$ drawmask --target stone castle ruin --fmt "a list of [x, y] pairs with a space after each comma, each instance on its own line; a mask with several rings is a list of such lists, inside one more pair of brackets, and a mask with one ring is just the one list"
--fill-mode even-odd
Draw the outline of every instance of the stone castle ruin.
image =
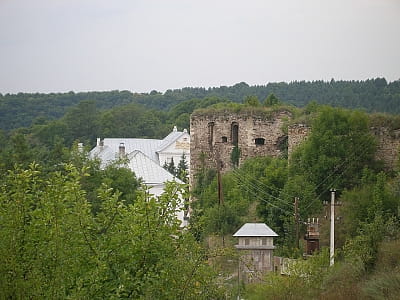
[[230, 170], [234, 164], [232, 160], [232, 153], [236, 147], [240, 150], [240, 154], [238, 158], [239, 163], [250, 157], [265, 156], [277, 157], [286, 149], [287, 135], [283, 130], [285, 122], [291, 118], [291, 113], [288, 111], [267, 112], [257, 111], [242, 113], [229, 112], [225, 111], [212, 114], [208, 113], [193, 113], [191, 117], [191, 143], [190, 147], [191, 159], [191, 171], [192, 177], [201, 167], [216, 168], [218, 161], [222, 172]]
[[[231, 170], [235, 163], [231, 158], [236, 146], [240, 151], [237, 162], [239, 164], [248, 158], [262, 156], [277, 157], [287, 151], [289, 155], [311, 132], [311, 128], [304, 124], [286, 125], [292, 116], [292, 112], [285, 110], [279, 110], [266, 112], [257, 110], [241, 112], [235, 112], [227, 110], [210, 112], [197, 111], [192, 114], [190, 122], [191, 134], [190, 152], [191, 160], [190, 171], [192, 184], [195, 180], [196, 172], [203, 167], [217, 169], [218, 165], [222, 173]], [[376, 158], [383, 161], [385, 168], [389, 170], [395, 169], [397, 165], [400, 146], [400, 129], [390, 130], [383, 128], [371, 128], [371, 132], [377, 138], [378, 144]]]
[[[388, 170], [394, 170], [398, 167], [400, 151], [400, 129], [390, 130], [385, 127], [371, 127], [370, 130], [371, 134], [374, 135], [377, 141], [377, 150], [375, 156], [376, 160], [382, 161], [385, 169]], [[296, 124], [288, 127], [288, 154], [292, 153], [296, 146], [303, 142], [308, 137], [312, 130], [309, 126], [302, 124]]]

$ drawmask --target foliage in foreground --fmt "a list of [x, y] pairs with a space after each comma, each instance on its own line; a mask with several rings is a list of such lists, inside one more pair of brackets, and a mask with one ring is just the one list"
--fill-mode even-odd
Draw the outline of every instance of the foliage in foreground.
[[[376, 230], [366, 231], [360, 231], [359, 235], [354, 238], [354, 243], [351, 239], [338, 256], [334, 266], [328, 268], [329, 256], [327, 248], [307, 260], [299, 260], [289, 267], [288, 275], [284, 276], [273, 273], [266, 275], [265, 280], [261, 283], [249, 285], [246, 290], [246, 299], [344, 299], [398, 299], [400, 289], [398, 272], [400, 268], [400, 240], [398, 234], [399, 224], [394, 224], [393, 220], [383, 221], [379, 216], [368, 225], [369, 229], [379, 227], [379, 236]], [[392, 227], [396, 228], [395, 233]]]
[[85, 170], [79, 171], [69, 164], [63, 172], [55, 172], [45, 176], [37, 165], [32, 164], [28, 170], [16, 169], [8, 172], [1, 182], [0, 191], [0, 235], [2, 239], [0, 246], [0, 299], [110, 299], [123, 298], [146, 299], [201, 299], [220, 298], [220, 290], [217, 286], [214, 273], [207, 263], [207, 253], [194, 240], [190, 234], [179, 229], [179, 223], [175, 217], [177, 206], [177, 191], [180, 187], [172, 184], [167, 187], [165, 194], [158, 198], [146, 197], [144, 192], [131, 204], [127, 205], [119, 199], [119, 195], [103, 184], [97, 192], [101, 205], [97, 214], [93, 214], [85, 193], [80, 184], [82, 176], [86, 176]]

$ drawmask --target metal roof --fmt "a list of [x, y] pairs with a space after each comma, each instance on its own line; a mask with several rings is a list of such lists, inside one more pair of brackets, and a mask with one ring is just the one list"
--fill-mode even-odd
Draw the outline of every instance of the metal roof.
[[272, 237], [279, 236], [275, 232], [264, 223], [246, 223], [232, 236], [237, 237], [248, 237], [257, 236]]
[[120, 144], [124, 142], [125, 149], [125, 153], [130, 153], [136, 150], [138, 150], [143, 153], [155, 162], [159, 163], [158, 155], [156, 154], [157, 150], [163, 142], [163, 140], [153, 139], [148, 139], [126, 138], [105, 138], [103, 141], [104, 146], [103, 147], [107, 146], [113, 149], [114, 153], [118, 153]]
[[129, 153], [127, 157], [129, 161], [127, 165], [135, 174], [137, 178], [142, 178], [146, 185], [153, 185], [160, 184], [164, 183], [168, 181], [176, 181], [182, 183], [182, 182], [158, 164], [149, 158], [144, 154], [137, 150]]
[[93, 157], [97, 156], [103, 160], [106, 155], [107, 160], [114, 160], [118, 158], [119, 148], [120, 144], [123, 143], [125, 147], [125, 153], [130, 153], [134, 151], [138, 150], [154, 161], [159, 164], [159, 160], [158, 153], [165, 149], [182, 136], [188, 134], [186, 131], [180, 132], [175, 129], [162, 140], [156, 139], [125, 138], [105, 138], [102, 142], [103, 146], [98, 145], [90, 151], [90, 156]]
[[181, 183], [182, 182], [160, 166], [159, 161], [158, 152], [161, 151], [170, 145], [180, 137], [188, 132], [185, 131], [179, 133], [174, 126], [174, 130], [166, 137], [162, 140], [154, 139], [122, 138], [106, 138], [100, 143], [100, 139], [98, 139], [98, 145], [89, 152], [89, 158], [98, 158], [100, 161], [102, 169], [120, 158], [119, 150], [120, 144], [124, 143], [125, 149], [125, 153], [128, 160], [126, 166], [130, 168], [135, 174], [137, 178], [142, 178], [145, 184], [152, 185], [163, 184], [164, 182], [174, 180]]
[[89, 152], [89, 157], [92, 159], [96, 158], [100, 160], [100, 166], [101, 168], [105, 168], [108, 164], [110, 164], [116, 160], [118, 159], [117, 154], [111, 147], [107, 146], [103, 146], [101, 147], [96, 147]]
[[187, 133], [183, 132], [174, 131], [172, 132], [162, 140], [162, 142], [158, 147], [156, 151], [157, 152], [159, 152], [163, 150], [169, 146], [183, 135]]

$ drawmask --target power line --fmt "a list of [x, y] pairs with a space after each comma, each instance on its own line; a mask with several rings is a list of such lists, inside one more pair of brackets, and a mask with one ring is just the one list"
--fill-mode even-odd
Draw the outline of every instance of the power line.
[[[263, 196], [268, 196], [276, 199], [280, 201], [284, 204], [287, 205], [287, 204], [284, 200], [273, 195], [263, 190], [258, 186], [251, 182], [251, 179], [249, 179], [244, 175], [241, 174], [237, 171], [233, 171], [234, 175], [238, 178], [244, 181], [247, 181], [248, 186], [249, 185], [260, 193], [263, 194], [265, 195]], [[256, 181], [258, 180], [253, 179]]]
[[[369, 148], [365, 147], [367, 145], [360, 145], [359, 149], [364, 148], [364, 150], [360, 153], [357, 155], [356, 151], [355, 153], [354, 151], [351, 156], [350, 156], [345, 160], [343, 162], [340, 166], [340, 167], [346, 163], [353, 157], [352, 162], [355, 162], [354, 158], [355, 158], [358, 156], [360, 157], [365, 154], [368, 149]], [[328, 190], [333, 187], [333, 186], [344, 174], [352, 165], [351, 161], [348, 166], [338, 175], [328, 187]], [[313, 204], [317, 201], [321, 201], [321, 199], [320, 197], [326, 192], [324, 191], [323, 191], [316, 197], [314, 201], [310, 202], [308, 206], [304, 209], [306, 210]], [[328, 177], [331, 177], [336, 171], [335, 172], [329, 175]], [[338, 169], [340, 168], [335, 168], [335, 170]], [[325, 182], [327, 178], [323, 181]], [[318, 185], [319, 187], [322, 183]], [[367, 144], [367, 141], [364, 143]], [[315, 190], [316, 191], [317, 187]]]
[[[252, 187], [260, 193], [264, 195], [264, 196], [268, 196], [273, 198], [279, 201], [283, 204], [285, 205], [292, 206], [289, 204], [284, 200], [269, 193], [263, 190], [259, 187], [251, 182], [246, 176], [240, 174], [238, 171], [234, 170], [233, 169], [233, 174], [238, 178], [244, 181], [247, 181], [247, 184], [251, 186]], [[257, 181], [256, 179], [255, 181]]]
[[[283, 194], [291, 198], [294, 198], [295, 196], [296, 195], [291, 195], [285, 192], [283, 192], [283, 189], [280, 189], [275, 187], [271, 185], [268, 185], [263, 182], [259, 180], [254, 177], [251, 177], [251, 181], [252, 180], [258, 183], [259, 185], [264, 187], [264, 188], [273, 190]], [[237, 170], [236, 172], [240, 174], [239, 170], [238, 172]], [[234, 169], [231, 171], [235, 171]]]
[[[342, 166], [346, 164], [351, 159], [356, 156], [356, 153], [353, 153], [353, 155], [349, 157], [342, 161], [342, 163], [334, 168], [318, 185], [317, 184], [313, 191], [317, 191], [319, 187], [323, 185], [326, 181], [342, 168]], [[285, 192], [283, 192], [283, 189], [279, 189], [272, 186], [267, 185], [261, 181], [253, 177], [250, 177], [252, 178], [248, 180], [246, 176], [247, 181], [250, 182], [250, 180], [254, 181], [265, 188], [274, 190], [289, 197], [293, 198], [297, 196], [298, 195], [292, 195]], [[261, 192], [277, 199], [278, 199], [280, 198], [278, 198], [259, 189], [257, 190]], [[360, 145], [359, 149], [364, 148], [368, 142], [367, 139], [364, 143], [364, 145]], [[237, 171], [233, 170], [237, 174], [239, 174], [239, 176], [243, 176]], [[316, 198], [318, 198], [324, 193], [322, 193]], [[365, 148], [365, 152], [367, 149], [369, 148]], [[283, 201], [285, 200], [280, 199], [281, 200]], [[287, 204], [286, 201], [285, 204]]]
[[[339, 170], [344, 165], [353, 157], [355, 158], [356, 157], [356, 153], [354, 151], [351, 156], [348, 157], [344, 160], [343, 160], [341, 164], [335, 167], [329, 175], [315, 187], [315, 191], [324, 183]], [[366, 143], [363, 145], [362, 143], [359, 148], [361, 150], [363, 147], [365, 150], [363, 153], [367, 151], [369, 149], [365, 147], [367, 145], [368, 141], [363, 142]]]
[[[260, 197], [260, 195], [256, 193], [250, 188], [246, 185], [242, 186], [257, 199], [275, 208], [280, 210], [286, 214], [292, 214], [292, 212], [288, 212], [287, 210], [280, 207]], [[241, 179], [238, 177], [236, 177], [236, 180], [238, 181]], [[239, 185], [239, 182], [238, 183]]]

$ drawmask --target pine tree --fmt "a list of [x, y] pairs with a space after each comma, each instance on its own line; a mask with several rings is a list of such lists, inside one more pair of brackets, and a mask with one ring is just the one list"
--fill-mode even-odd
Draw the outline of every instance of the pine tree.
[[169, 171], [172, 175], [177, 176], [177, 170], [175, 166], [174, 160], [172, 157], [170, 162], [167, 166], [167, 171]]
[[177, 177], [181, 180], [186, 183], [188, 182], [188, 167], [185, 154], [183, 153], [179, 162], [177, 169]]

